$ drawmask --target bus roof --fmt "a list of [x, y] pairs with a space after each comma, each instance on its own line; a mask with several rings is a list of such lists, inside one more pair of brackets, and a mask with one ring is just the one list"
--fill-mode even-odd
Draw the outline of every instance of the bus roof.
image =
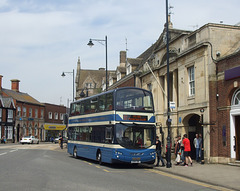
[[118, 91], [118, 90], [127, 89], [137, 89], [149, 92], [151, 93], [151, 92], [145, 89], [140, 88], [136, 87], [119, 87], [121, 88], [117, 88], [112, 90], [108, 90], [108, 91], [97, 94], [87, 97], [81, 99], [73, 102], [71, 103], [75, 103], [83, 101], [87, 99], [88, 99], [100, 96], [106, 94]]

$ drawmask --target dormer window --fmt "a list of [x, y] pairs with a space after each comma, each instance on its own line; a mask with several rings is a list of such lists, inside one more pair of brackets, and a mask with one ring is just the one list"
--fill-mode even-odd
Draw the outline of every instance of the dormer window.
[[119, 70], [117, 72], [117, 80], [118, 82], [121, 78], [121, 74]]
[[127, 75], [131, 73], [132, 72], [132, 68], [131, 64], [127, 63], [126, 71]]
[[110, 87], [113, 83], [113, 79], [114, 78], [110, 77], [109, 81], [109, 85]]
[[194, 34], [189, 37], [188, 38], [188, 46], [190, 47], [196, 44], [196, 34]]
[[96, 85], [92, 83], [85, 83], [85, 87], [89, 89], [94, 88], [96, 88], [94, 86]]

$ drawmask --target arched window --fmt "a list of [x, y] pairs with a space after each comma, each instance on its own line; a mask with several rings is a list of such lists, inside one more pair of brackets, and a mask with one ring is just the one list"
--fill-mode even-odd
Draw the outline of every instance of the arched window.
[[32, 126], [30, 124], [29, 129], [29, 136], [33, 135], [32, 134]]
[[35, 136], [39, 135], [38, 134], [38, 130], [37, 132], [38, 128], [37, 130], [37, 125], [35, 125]]
[[239, 106], [240, 106], [240, 89], [238, 90], [237, 90], [234, 96], [232, 101], [232, 105]]

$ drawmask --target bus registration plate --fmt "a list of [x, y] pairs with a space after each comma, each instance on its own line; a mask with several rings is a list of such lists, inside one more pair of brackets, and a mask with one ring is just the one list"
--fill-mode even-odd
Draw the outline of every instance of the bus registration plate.
[[140, 158], [132, 158], [131, 164], [132, 163], [141, 163]]

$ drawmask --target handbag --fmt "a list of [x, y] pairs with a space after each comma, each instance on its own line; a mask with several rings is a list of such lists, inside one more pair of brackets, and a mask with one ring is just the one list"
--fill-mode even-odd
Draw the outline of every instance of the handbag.
[[175, 160], [178, 164], [180, 161], [180, 155], [178, 153], [177, 156]]

